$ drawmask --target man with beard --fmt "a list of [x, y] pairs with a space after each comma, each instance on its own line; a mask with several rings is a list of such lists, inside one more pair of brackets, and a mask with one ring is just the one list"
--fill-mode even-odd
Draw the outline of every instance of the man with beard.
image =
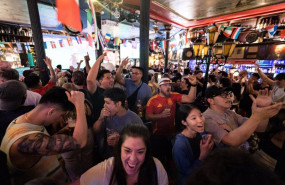
[[175, 126], [176, 102], [188, 103], [193, 103], [196, 97], [196, 93], [197, 81], [195, 76], [189, 76], [188, 78], [191, 84], [191, 87], [188, 95], [184, 95], [177, 93], [171, 91], [171, 82], [169, 78], [163, 78], [158, 82], [159, 88], [159, 93], [151, 98], [148, 102], [146, 108], [146, 119], [152, 121], [152, 135], [151, 139], [153, 156], [157, 157], [165, 166], [167, 170], [169, 166], [166, 162], [170, 162], [172, 157], [172, 149], [171, 138], [176, 134]]

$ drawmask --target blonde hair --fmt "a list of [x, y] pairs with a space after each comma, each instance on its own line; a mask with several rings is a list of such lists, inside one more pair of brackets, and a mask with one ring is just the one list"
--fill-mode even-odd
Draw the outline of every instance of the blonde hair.
[[71, 83], [65, 83], [61, 86], [64, 88], [68, 90], [69, 91], [73, 91], [77, 90], [73, 84]]
[[68, 82], [68, 79], [65, 77], [61, 77], [59, 78], [58, 78], [57, 82], [57, 86], [58, 86], [62, 87], [63, 85], [64, 84]]

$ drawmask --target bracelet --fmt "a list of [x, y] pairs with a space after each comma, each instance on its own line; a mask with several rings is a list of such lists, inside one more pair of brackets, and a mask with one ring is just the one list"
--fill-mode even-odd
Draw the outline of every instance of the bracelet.
[[195, 87], [196, 86], [198, 85], [196, 84], [191, 84], [191, 86]]

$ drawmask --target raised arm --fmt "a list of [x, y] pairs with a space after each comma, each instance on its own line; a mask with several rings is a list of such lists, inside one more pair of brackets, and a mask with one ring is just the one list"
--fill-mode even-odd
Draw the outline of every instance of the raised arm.
[[84, 61], [82, 60], [81, 59], [79, 63], [77, 63], [77, 71], [81, 70], [80, 69], [81, 63]]
[[49, 57], [45, 57], [47, 58], [43, 59], [49, 70], [51, 75], [51, 77], [50, 81], [56, 82], [57, 81], [55, 73], [52, 67], [52, 62], [50, 58]]
[[188, 77], [189, 82], [191, 83], [191, 87], [189, 92], [188, 95], [182, 95], [182, 102], [185, 103], [192, 103], [194, 102], [196, 98], [197, 84], [198, 80], [197, 80], [195, 75], [192, 75]]
[[125, 85], [125, 82], [123, 78], [121, 73], [124, 66], [128, 64], [129, 60], [128, 62], [128, 57], [126, 57], [122, 62], [116, 72], [115, 78], [115, 82], [116, 80], [119, 84], [124, 85]]
[[96, 80], [98, 73], [100, 64], [102, 61], [104, 57], [105, 55], [106, 57], [106, 53], [102, 54], [104, 55], [99, 56], [99, 57], [94, 64], [90, 70], [88, 74], [86, 82], [87, 82], [87, 87], [88, 91], [92, 94], [96, 91], [97, 87]]
[[89, 62], [90, 60], [88, 52], [86, 56], [84, 56], [84, 57], [86, 68], [86, 70], [87, 74], [88, 74], [91, 68]]
[[104, 107], [101, 111], [101, 113], [98, 119], [93, 125], [93, 129], [94, 133], [97, 133], [101, 131], [103, 122], [104, 122], [104, 118], [108, 116], [110, 116], [110, 112], [106, 109]]
[[275, 104], [273, 105], [267, 106], [269, 99], [265, 98], [265, 96], [270, 96], [271, 94], [267, 92], [266, 91], [259, 91], [259, 96], [255, 99], [251, 94], [251, 99], [253, 100], [252, 109], [252, 114], [250, 118], [239, 127], [230, 132], [222, 138], [222, 142], [228, 145], [233, 146], [238, 146], [240, 145], [248, 139], [254, 131], [256, 131], [260, 132], [265, 131], [266, 128], [268, 123], [268, 119], [272, 117], [278, 113], [281, 108], [282, 104], [282, 103]]
[[268, 83], [270, 85], [274, 85], [275, 83], [275, 81], [270, 79], [270, 78], [263, 73], [259, 67], [260, 66], [256, 64], [256, 66], [259, 76], [260, 74], [261, 79]]
[[73, 138], [75, 138], [77, 142], [80, 146], [81, 148], [85, 146], [87, 142], [87, 130], [88, 130], [85, 112], [85, 106], [84, 102], [85, 98], [84, 93], [83, 93], [79, 91], [71, 91], [71, 94], [68, 93], [70, 92], [66, 92], [67, 96], [68, 96], [68, 100], [74, 104], [76, 109], [76, 123], [73, 134]]

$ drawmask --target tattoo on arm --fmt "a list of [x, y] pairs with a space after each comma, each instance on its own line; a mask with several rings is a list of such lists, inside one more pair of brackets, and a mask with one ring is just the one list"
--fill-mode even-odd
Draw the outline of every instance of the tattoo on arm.
[[79, 149], [80, 147], [79, 145], [73, 137], [66, 135], [61, 134], [50, 136], [43, 134], [36, 134], [34, 135], [29, 135], [23, 138], [18, 145], [17, 148], [19, 152], [24, 153], [36, 155], [53, 155], [66, 152], [73, 150]]

